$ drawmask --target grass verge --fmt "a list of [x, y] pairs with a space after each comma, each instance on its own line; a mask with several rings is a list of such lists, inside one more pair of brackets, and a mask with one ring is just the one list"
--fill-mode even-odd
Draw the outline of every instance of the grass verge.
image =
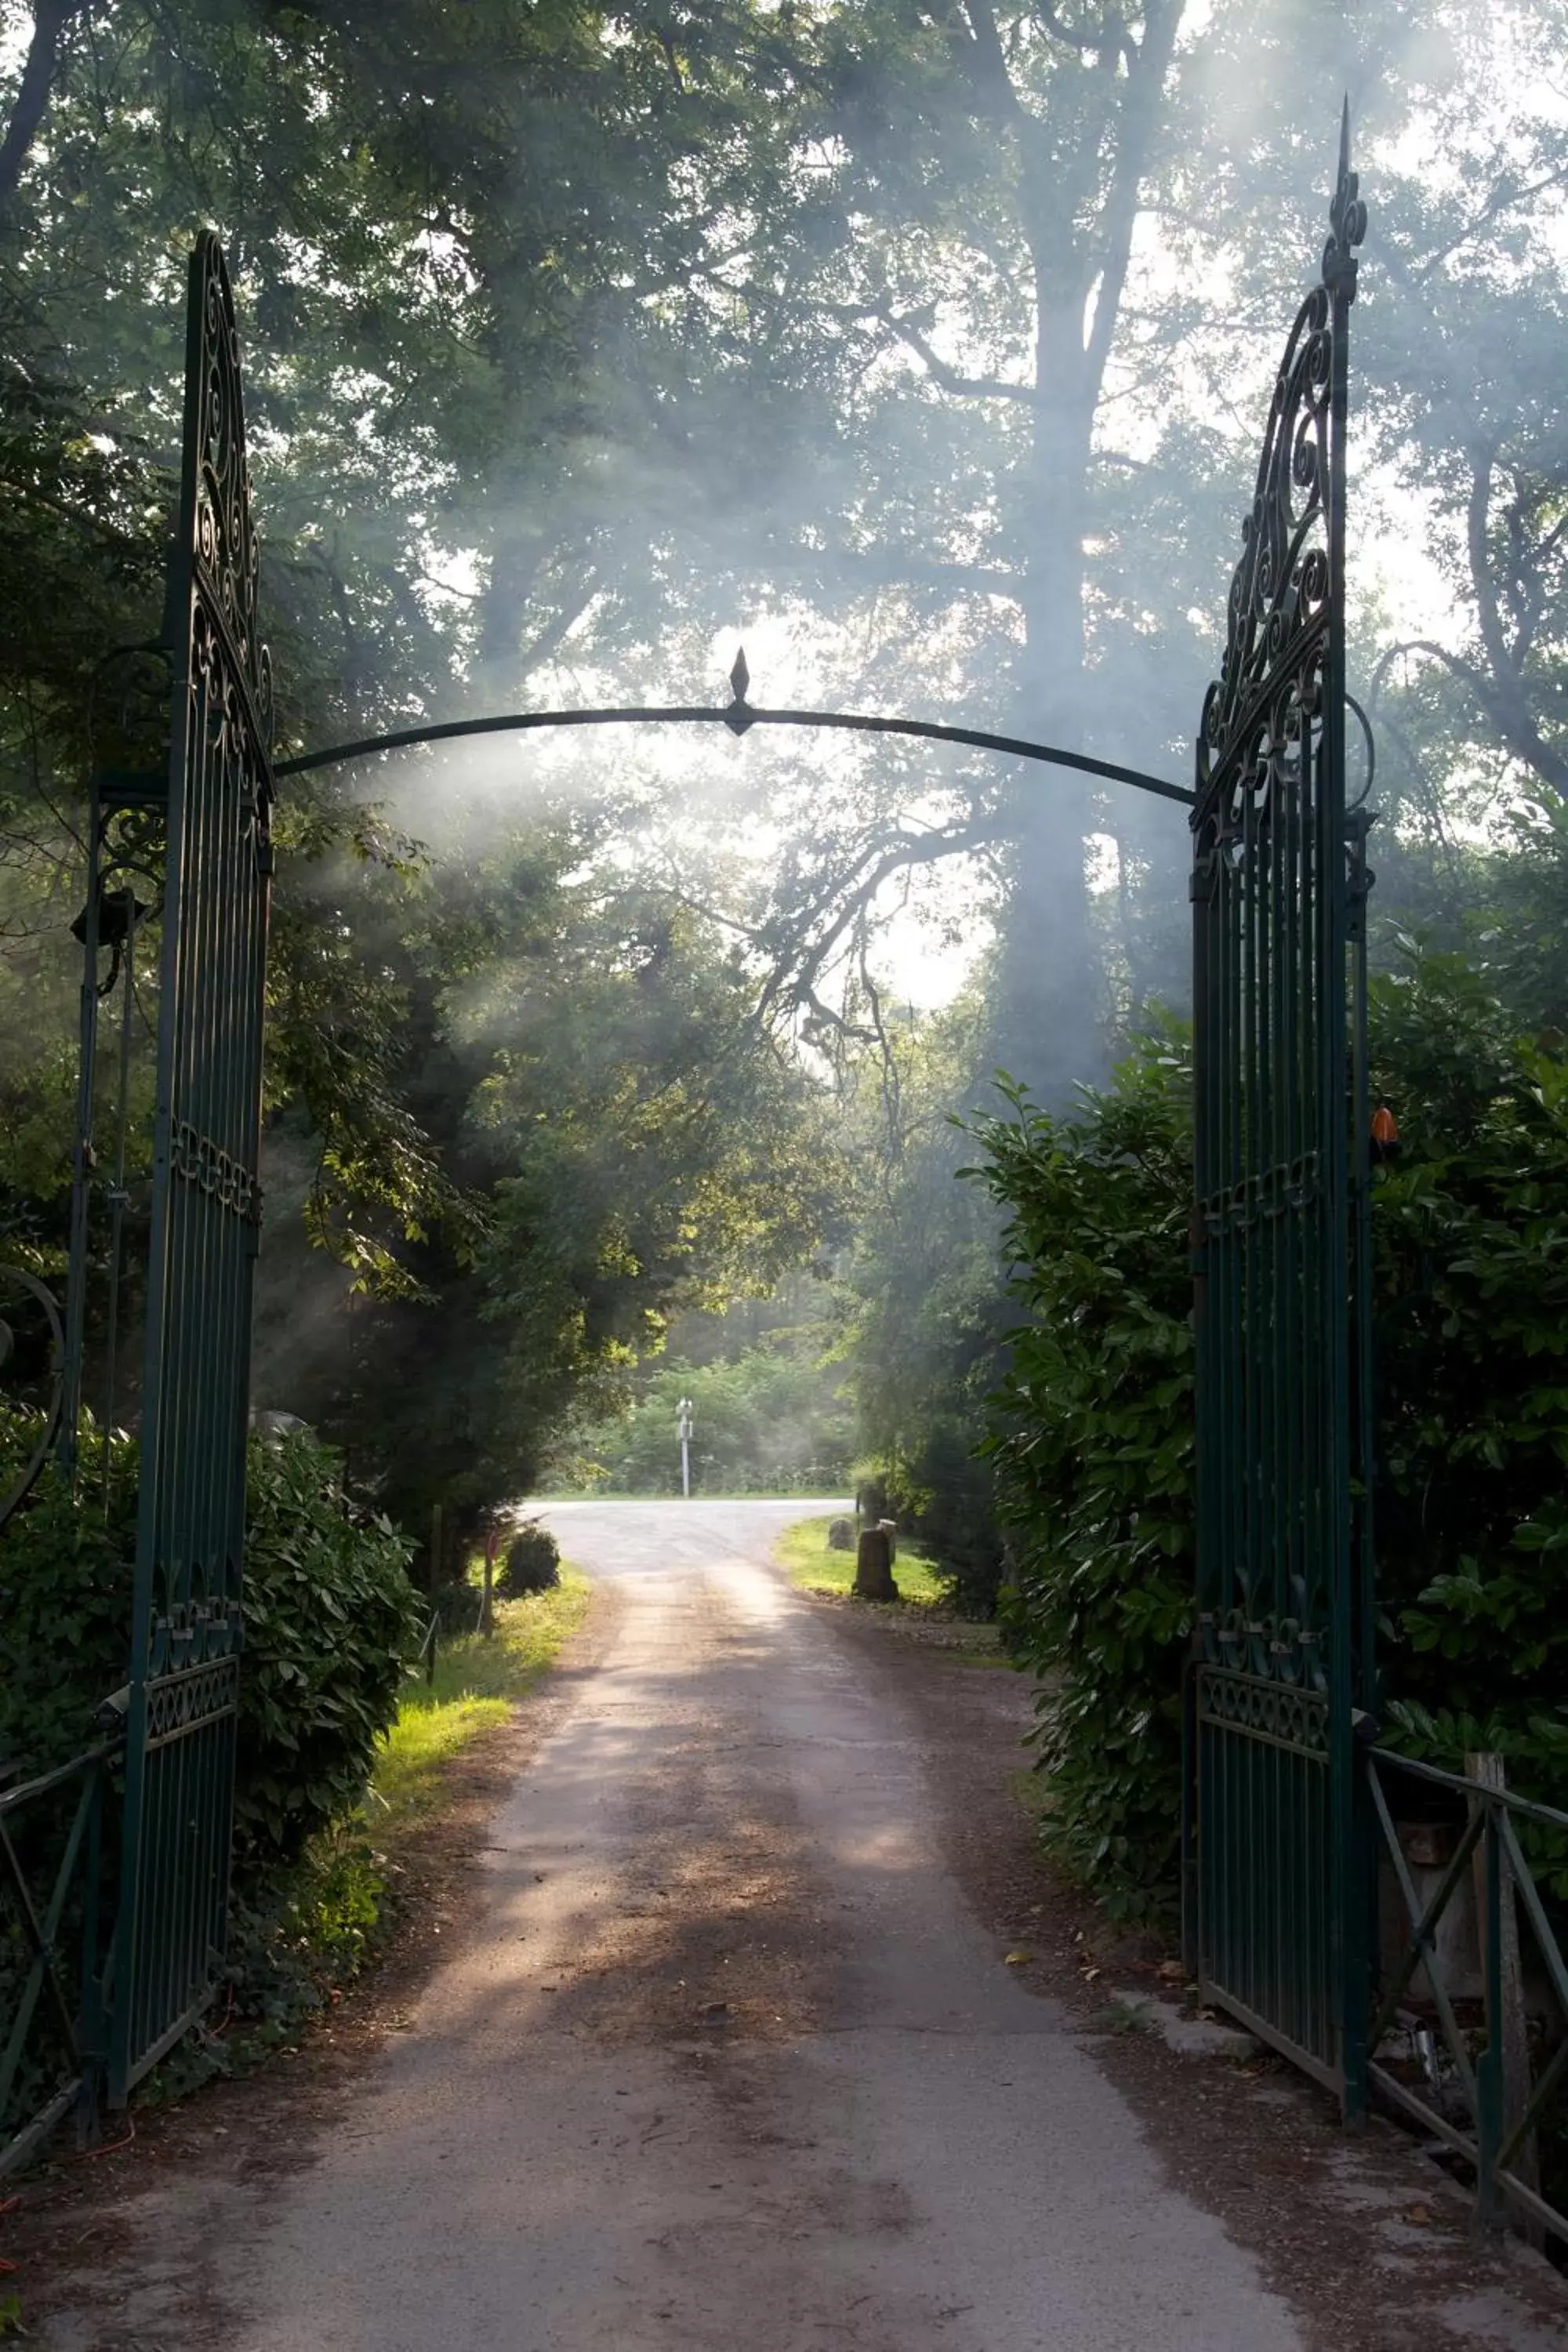
[[[917, 1545], [900, 1544], [892, 1572], [901, 1598], [894, 1604], [854, 1603], [903, 1638], [939, 1654], [953, 1665], [1011, 1668], [995, 1623], [970, 1622], [956, 1617], [946, 1597], [938, 1566]], [[856, 1554], [828, 1549], [829, 1517], [799, 1520], [785, 1528], [775, 1540], [773, 1557], [799, 1589], [846, 1602], [851, 1601]]]
[[[852, 1590], [856, 1552], [830, 1549], [827, 1542], [830, 1517], [806, 1518], [784, 1528], [775, 1541], [775, 1557], [797, 1586], [808, 1591], [847, 1597]], [[900, 1542], [893, 1572], [902, 1603], [925, 1609], [941, 1603], [943, 1597], [936, 1569], [916, 1548]]]
[[168, 2105], [216, 2076], [246, 2074], [278, 2051], [295, 2052], [306, 2032], [396, 1939], [399, 1926], [427, 1896], [420, 1848], [440, 1839], [443, 1810], [449, 1802], [448, 1765], [464, 1748], [510, 1720], [515, 1704], [537, 1686], [585, 1612], [590, 1589], [585, 1576], [563, 1563], [560, 1586], [543, 1593], [496, 1602], [494, 1637], [454, 1636], [439, 1648], [434, 1684], [410, 1680], [363, 1803], [350, 1817], [312, 1839], [297, 1866], [231, 1909], [229, 1948], [212, 2016], [153, 2071], [137, 2095], [142, 2105]]
[[489, 1641], [477, 1634], [452, 1637], [439, 1644], [435, 1682], [409, 1684], [373, 1776], [370, 1811], [378, 1835], [395, 1837], [398, 1827], [426, 1816], [439, 1801], [444, 1762], [482, 1732], [509, 1719], [513, 1704], [532, 1690], [549, 1669], [565, 1640], [581, 1622], [587, 1604], [589, 1583], [580, 1572], [563, 1563], [559, 1586], [544, 1592], [494, 1603], [495, 1633]]

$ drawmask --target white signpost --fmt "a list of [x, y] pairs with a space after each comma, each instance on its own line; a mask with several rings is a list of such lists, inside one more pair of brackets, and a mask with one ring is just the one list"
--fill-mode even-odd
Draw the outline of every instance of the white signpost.
[[684, 1397], [679, 1401], [677, 1427], [680, 1444], [682, 1488], [683, 1496], [689, 1499], [690, 1493], [689, 1444], [693, 1429], [691, 1400]]

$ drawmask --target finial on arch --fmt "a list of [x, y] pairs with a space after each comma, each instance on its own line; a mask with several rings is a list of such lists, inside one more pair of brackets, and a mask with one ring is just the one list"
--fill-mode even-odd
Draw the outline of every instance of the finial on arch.
[[730, 675], [733, 699], [723, 715], [726, 724], [736, 736], [742, 736], [752, 723], [752, 714], [747, 703], [751, 677], [743, 647], [739, 647]]

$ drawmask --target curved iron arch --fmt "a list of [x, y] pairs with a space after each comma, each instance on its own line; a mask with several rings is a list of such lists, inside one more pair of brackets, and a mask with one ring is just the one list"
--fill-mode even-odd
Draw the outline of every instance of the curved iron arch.
[[742, 653], [731, 675], [735, 697], [729, 706], [629, 706], [504, 714], [399, 730], [329, 747], [276, 763], [273, 773], [280, 779], [402, 749], [496, 733], [626, 724], [721, 724], [739, 738], [759, 725], [892, 735], [951, 743], [1063, 768], [1126, 785], [1191, 808], [1196, 800], [1194, 792], [1143, 771], [1058, 747], [990, 731], [901, 718], [866, 714], [754, 708], [745, 698], [749, 680]]

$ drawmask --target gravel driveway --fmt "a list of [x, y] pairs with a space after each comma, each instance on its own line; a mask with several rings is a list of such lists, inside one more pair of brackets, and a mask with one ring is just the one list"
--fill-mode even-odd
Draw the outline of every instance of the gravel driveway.
[[[547, 1514], [565, 1550], [599, 1585], [596, 1646], [562, 1678], [555, 1727], [491, 1823], [458, 1923], [406, 2024], [305, 2128], [296, 2163], [249, 2179], [242, 2163], [174, 2168], [163, 2187], [141, 2185], [117, 2219], [113, 2292], [57, 2305], [42, 2339], [56, 2352], [1303, 2352], [1331, 2339], [1163, 2152], [1074, 2005], [1023, 1980], [959, 1884], [952, 1815], [927, 1778], [932, 1748], [894, 1675], [865, 1659], [866, 1633], [793, 1591], [767, 1559], [776, 1529], [819, 1504], [709, 1503], [553, 1505]], [[1421, 2326], [1421, 2343], [1500, 2342], [1494, 2311], [1482, 2336]], [[1014, 1706], [1012, 1677], [970, 1674]]]

